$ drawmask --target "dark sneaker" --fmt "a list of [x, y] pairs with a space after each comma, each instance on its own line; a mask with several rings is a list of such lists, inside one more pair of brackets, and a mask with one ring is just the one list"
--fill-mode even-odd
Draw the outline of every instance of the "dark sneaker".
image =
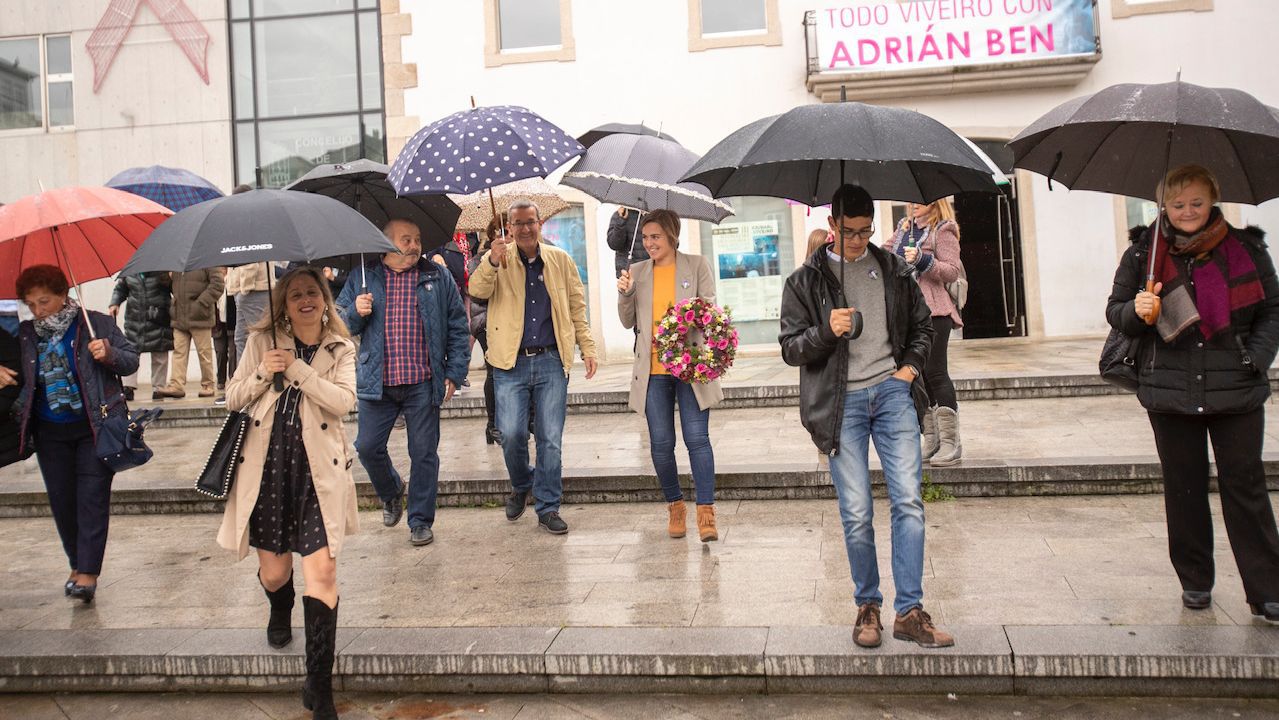
[[929, 648], [937, 648], [954, 646], [954, 637], [937, 629], [933, 623], [930, 616], [920, 606], [916, 606], [906, 613], [898, 615], [895, 620], [893, 636], [895, 639], [915, 642], [922, 647]]
[[398, 524], [404, 512], [404, 504], [403, 500], [404, 488], [402, 487], [399, 493], [394, 499], [384, 502], [383, 515], [383, 524], [387, 527], [392, 527]]
[[134, 401], [135, 395], [135, 388], [129, 387], [123, 387], [123, 394], [126, 400], [130, 402]]
[[433, 542], [433, 533], [431, 528], [426, 526], [419, 526], [411, 529], [410, 541], [413, 546], [423, 546], [428, 545]]
[[515, 491], [510, 494], [507, 499], [505, 504], [506, 516], [508, 520], [513, 522], [519, 519], [524, 513], [527, 506], [529, 491]]
[[1208, 609], [1212, 603], [1211, 591], [1193, 591], [1187, 590], [1182, 592], [1182, 603], [1185, 608], [1195, 610]]
[[867, 603], [859, 607], [853, 631], [853, 639], [856, 645], [861, 647], [872, 648], [880, 646], [882, 639], [881, 606], [875, 603]]
[[561, 518], [558, 512], [551, 511], [546, 513], [539, 515], [539, 524], [541, 528], [553, 534], [559, 535], [566, 534], [569, 529], [567, 525]]

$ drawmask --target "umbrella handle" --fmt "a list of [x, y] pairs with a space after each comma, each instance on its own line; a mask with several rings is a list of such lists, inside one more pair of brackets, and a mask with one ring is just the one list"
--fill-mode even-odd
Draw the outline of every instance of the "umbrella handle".
[[[1159, 317], [1161, 309], [1161, 299], [1156, 295], [1151, 312], [1143, 318], [1147, 325], [1154, 325]], [[1155, 282], [1153, 279], [1148, 279], [1145, 286], [1145, 291], [1153, 293]]]

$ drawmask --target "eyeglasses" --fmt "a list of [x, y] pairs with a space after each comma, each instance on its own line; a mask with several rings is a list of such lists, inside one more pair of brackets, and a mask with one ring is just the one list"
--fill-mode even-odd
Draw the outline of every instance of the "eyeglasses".
[[840, 237], [844, 240], [863, 239], [869, 239], [874, 235], [876, 231], [873, 225], [863, 230], [856, 230], [844, 227], [839, 228]]
[[526, 221], [517, 221], [508, 223], [509, 226], [516, 229], [530, 228], [539, 224], [538, 221], [532, 220]]

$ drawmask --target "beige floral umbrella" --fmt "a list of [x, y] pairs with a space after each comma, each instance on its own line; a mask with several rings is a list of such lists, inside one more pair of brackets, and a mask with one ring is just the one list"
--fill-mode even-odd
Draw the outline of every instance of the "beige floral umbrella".
[[[530, 200], [537, 206], [540, 217], [544, 220], [568, 208], [568, 203], [560, 197], [553, 186], [543, 178], [530, 178], [493, 187], [492, 196], [498, 212], [505, 213], [513, 201], [523, 198]], [[493, 216], [493, 212], [488, 190], [483, 190], [467, 195], [452, 195], [448, 196], [463, 210], [455, 228], [459, 232], [484, 232]]]

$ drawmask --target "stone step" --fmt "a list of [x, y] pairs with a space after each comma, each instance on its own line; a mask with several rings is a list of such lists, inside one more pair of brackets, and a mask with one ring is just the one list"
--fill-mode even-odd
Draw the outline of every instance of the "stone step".
[[[339, 691], [566, 693], [924, 693], [1242, 697], [1279, 697], [1279, 628], [1256, 626], [995, 626], [950, 627], [958, 642], [950, 649], [927, 649], [892, 639], [890, 628], [881, 648], [870, 650], [853, 646], [849, 627], [480, 627], [338, 628], [334, 686]], [[10, 630], [0, 636], [0, 692], [221, 691], [297, 692], [305, 673], [301, 629], [295, 629], [292, 645], [277, 651], [266, 646], [263, 629], [185, 629]]]
[[[926, 496], [928, 486], [955, 497], [990, 497], [1161, 493], [1162, 476], [1157, 458], [1150, 456], [1093, 458], [1039, 458], [965, 461], [951, 468], [925, 468]], [[816, 455], [811, 462], [780, 462], [745, 465], [716, 464], [716, 497], [722, 500], [752, 499], [823, 499], [835, 497], [828, 468]], [[625, 468], [564, 468], [564, 504], [611, 502], [657, 502], [663, 499], [651, 465]], [[112, 495], [113, 514], [158, 514], [222, 512], [223, 503], [198, 494], [186, 484], [169, 483], [165, 485], [114, 489]], [[442, 507], [501, 505], [511, 490], [506, 474], [480, 473], [448, 473], [439, 480], [438, 505]], [[46, 516], [51, 513], [44, 490], [0, 490], [0, 518]], [[375, 492], [358, 462], [353, 468], [360, 505], [368, 510], [381, 506]], [[1267, 453], [1263, 456], [1269, 488], [1279, 491], [1279, 453]], [[872, 462], [873, 493], [878, 497], [886, 496], [881, 470]], [[680, 474], [686, 497], [693, 497], [692, 478], [687, 472]]]

